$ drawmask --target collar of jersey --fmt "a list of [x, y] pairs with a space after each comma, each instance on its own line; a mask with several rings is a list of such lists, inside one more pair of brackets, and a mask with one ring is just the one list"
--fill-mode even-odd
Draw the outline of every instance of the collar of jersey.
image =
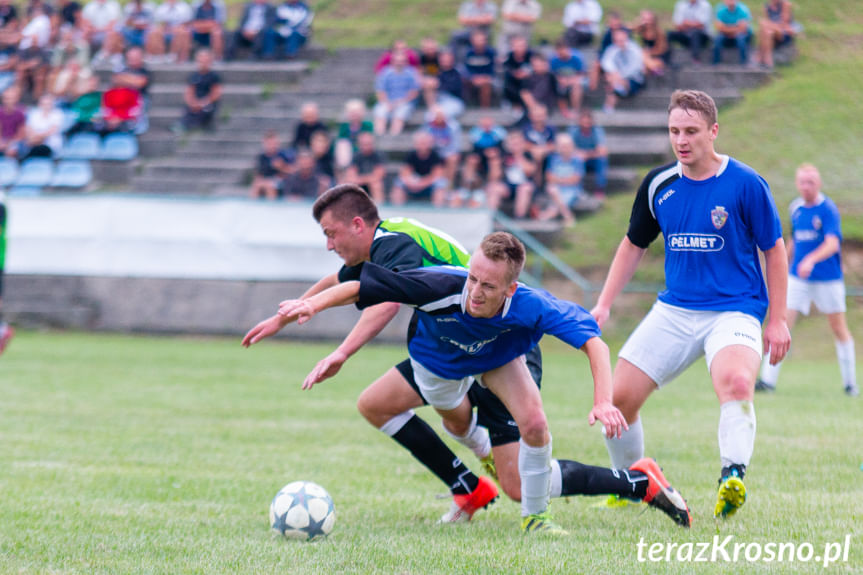
[[[720, 177], [728, 167], [730, 158], [729, 156], [724, 154], [720, 154], [721, 162], [720, 166], [716, 173], [713, 177], [716, 178]], [[682, 178], [687, 180], [687, 181], [696, 183], [707, 182], [713, 178], [708, 178], [704, 180], [694, 180], [684, 176], [682, 169], [682, 165], [678, 160], [676, 167], [678, 175]]]

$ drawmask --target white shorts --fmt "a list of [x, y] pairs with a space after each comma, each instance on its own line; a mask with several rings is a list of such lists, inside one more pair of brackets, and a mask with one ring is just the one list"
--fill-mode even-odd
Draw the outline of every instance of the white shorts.
[[446, 379], [436, 375], [411, 358], [411, 364], [414, 374], [414, 379], [424, 399], [433, 407], [443, 410], [452, 410], [459, 406], [475, 380], [472, 375], [458, 380]]
[[824, 281], [807, 281], [789, 274], [787, 298], [787, 307], [808, 316], [812, 304], [814, 303], [817, 310], [824, 314], [842, 313], [846, 311], [846, 292], [844, 280]]
[[630, 336], [619, 353], [619, 357], [628, 361], [645, 373], [660, 387], [674, 379], [703, 354], [709, 371], [713, 359], [720, 350], [731, 345], [742, 345], [752, 348], [761, 358], [762, 350], [761, 325], [755, 317], [741, 312], [727, 311], [693, 310], [672, 306], [658, 300], [644, 319]]

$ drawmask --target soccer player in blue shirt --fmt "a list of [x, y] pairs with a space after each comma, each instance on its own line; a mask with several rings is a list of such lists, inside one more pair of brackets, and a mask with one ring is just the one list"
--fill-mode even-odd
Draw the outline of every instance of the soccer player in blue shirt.
[[[524, 356], [547, 332], [586, 352], [594, 379], [594, 404], [588, 418], [590, 424], [601, 421], [607, 435], [619, 435], [626, 427], [622, 414], [611, 405], [611, 372], [607, 345], [600, 339], [598, 326], [588, 312], [574, 303], [558, 300], [546, 292], [525, 287], [516, 281], [526, 258], [523, 245], [509, 233], [499, 232], [487, 235], [471, 259], [469, 271], [455, 267], [437, 267], [394, 272], [371, 263], [364, 263], [358, 281], [345, 282], [308, 298], [281, 302], [279, 315], [303, 324], [322, 309], [356, 302], [361, 309], [388, 301], [415, 306], [417, 322], [408, 344], [414, 376], [423, 395], [440, 414], [451, 433], [466, 429], [471, 423], [471, 407], [466, 394], [475, 381], [492, 391], [512, 414], [520, 433], [518, 465], [521, 481], [522, 529], [528, 532], [539, 531], [563, 532], [547, 514], [551, 472], [551, 440], [538, 388], [527, 369]], [[647, 489], [641, 499], [669, 514], [678, 524], [689, 526], [690, 516], [684, 500], [669, 486], [655, 462], [643, 458], [621, 472], [592, 468], [588, 473], [598, 481], [603, 472], [616, 475], [638, 473], [647, 478]]]
[[[788, 321], [789, 329], [793, 328], [799, 314], [808, 315], [812, 304], [825, 315], [834, 334], [836, 350], [844, 392], [850, 396], [857, 396], [859, 392], [856, 380], [856, 368], [854, 340], [845, 320], [845, 287], [841, 263], [841, 246], [842, 238], [839, 211], [833, 201], [821, 192], [821, 178], [817, 167], [811, 164], [803, 164], [796, 170], [796, 184], [800, 197], [793, 200], [789, 208], [792, 228], [788, 251], [791, 255], [790, 275], [788, 282]], [[781, 364], [770, 365], [766, 360], [762, 365], [760, 378], [756, 385], [756, 391], [774, 391], [779, 374]]]
[[[672, 380], [703, 355], [720, 405], [719, 451], [722, 468], [714, 516], [729, 517], [745, 502], [746, 492], [742, 479], [753, 452], [756, 424], [752, 395], [762, 353], [770, 352], [770, 363], [779, 363], [788, 351], [791, 337], [786, 321], [787, 255], [777, 211], [767, 184], [752, 168], [714, 150], [718, 130], [716, 105], [707, 93], [696, 91], [675, 91], [670, 99], [668, 125], [670, 141], [677, 162], [652, 170], [643, 181], [634, 202], [628, 230], [618, 248], [597, 303], [592, 312], [601, 327], [608, 319], [613, 301], [633, 275], [649, 244], [662, 232], [664, 238], [666, 289], [659, 294], [656, 304], [621, 349], [613, 376], [614, 405], [621, 409], [630, 427], [620, 438], [612, 437], [605, 439], [614, 467], [625, 467], [643, 455], [643, 431], [638, 411], [653, 391]], [[758, 253], [759, 248], [765, 255], [767, 290], [764, 284]], [[769, 307], [769, 316], [762, 335], [761, 325]]]

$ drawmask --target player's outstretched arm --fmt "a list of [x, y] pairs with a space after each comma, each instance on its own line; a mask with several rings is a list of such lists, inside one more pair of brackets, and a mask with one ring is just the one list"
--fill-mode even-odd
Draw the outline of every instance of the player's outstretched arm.
[[285, 318], [277, 314], [260, 322], [249, 331], [242, 340], [242, 345], [247, 348], [251, 345], [256, 343], [279, 332], [282, 328], [290, 322]]
[[581, 348], [588, 357], [594, 382], [594, 403], [588, 418], [589, 424], [594, 425], [596, 421], [600, 421], [605, 428], [606, 437], [620, 437], [624, 430], [628, 430], [628, 426], [622, 413], [612, 403], [612, 372], [608, 347], [600, 337], [592, 337]]
[[347, 305], [359, 300], [360, 281], [348, 281], [327, 289], [320, 293], [306, 299], [281, 301], [278, 314], [291, 321], [295, 321], [299, 324], [305, 323], [318, 313], [328, 308]]
[[774, 246], [764, 252], [765, 257], [766, 279], [769, 299], [768, 310], [768, 318], [764, 329], [763, 342], [763, 353], [770, 352], [770, 364], [774, 365], [782, 361], [790, 347], [791, 337], [786, 318], [787, 309], [786, 305], [788, 274], [788, 264], [787, 255], [783, 239], [779, 238]]
[[610, 316], [610, 310], [614, 301], [633, 275], [647, 248], [641, 248], [632, 243], [629, 238], [625, 236], [619, 246], [611, 265], [604, 285], [597, 302], [591, 313], [601, 328]]

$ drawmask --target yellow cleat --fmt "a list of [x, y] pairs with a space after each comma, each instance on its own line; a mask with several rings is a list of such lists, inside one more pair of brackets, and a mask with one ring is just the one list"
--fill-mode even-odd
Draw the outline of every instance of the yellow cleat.
[[521, 528], [524, 533], [539, 533], [557, 536], [564, 536], [570, 533], [555, 523], [548, 511], [527, 516], [523, 518]]
[[722, 479], [720, 483], [714, 515], [717, 518], [727, 518], [734, 514], [746, 502], [746, 488], [742, 480], [734, 474]]
[[590, 506], [597, 508], [619, 509], [622, 508], [638, 508], [645, 504], [644, 503], [633, 499], [630, 499], [614, 494], [606, 496], [608, 497]]
[[493, 454], [490, 452], [486, 457], [480, 458], [481, 465], [485, 473], [499, 483], [498, 477], [494, 460]]

